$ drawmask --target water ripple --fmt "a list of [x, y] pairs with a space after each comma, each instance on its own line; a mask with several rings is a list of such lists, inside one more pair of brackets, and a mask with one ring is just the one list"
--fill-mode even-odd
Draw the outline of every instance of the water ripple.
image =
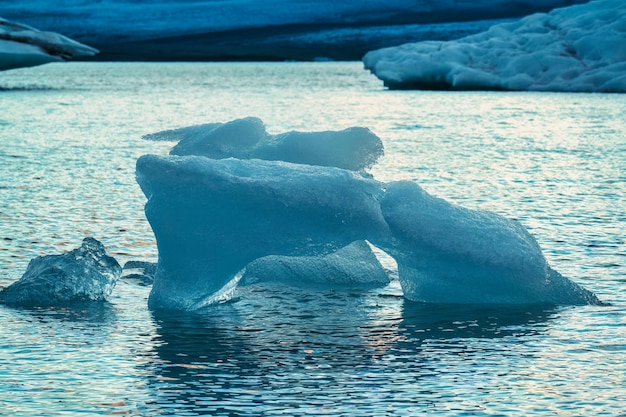
[[156, 261], [156, 243], [142, 210], [145, 200], [134, 179], [135, 160], [144, 153], [166, 154], [172, 143], [141, 141], [141, 135], [165, 129], [248, 116], [262, 117], [270, 131], [343, 129], [354, 125], [369, 127], [385, 141], [386, 155], [372, 173], [382, 180], [415, 180], [435, 195], [470, 208], [491, 210], [522, 222], [536, 236], [553, 268], [594, 291], [612, 306], [550, 309], [424, 305], [403, 300], [393, 263], [384, 264], [394, 278], [388, 287], [374, 291], [317, 291], [267, 285], [239, 289], [232, 301], [192, 315], [150, 313], [145, 305], [150, 287], [131, 279], [119, 281], [110, 303], [67, 309], [15, 310], [0, 306], [0, 413], [14, 416], [113, 415], [154, 416], [215, 415], [231, 416], [286, 415], [361, 416], [470, 415], [622, 415], [626, 356], [623, 342], [626, 290], [626, 218], [620, 198], [626, 194], [626, 125], [626, 106], [621, 96], [528, 93], [428, 92], [387, 92], [356, 63], [292, 64], [203, 64], [75, 63], [8, 72], [3, 76], [0, 106], [0, 286], [18, 279], [32, 257], [75, 249], [86, 235], [99, 238], [123, 265], [127, 260]]

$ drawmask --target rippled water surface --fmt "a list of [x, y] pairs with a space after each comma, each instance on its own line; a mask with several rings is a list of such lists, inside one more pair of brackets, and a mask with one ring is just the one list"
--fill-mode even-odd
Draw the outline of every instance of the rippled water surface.
[[[11, 309], [0, 306], [0, 416], [131, 415], [143, 416], [246, 415], [343, 415], [348, 416], [497, 415], [626, 416], [626, 188], [626, 98], [622, 95], [387, 91], [357, 63], [275, 64], [197, 64], [71, 63], [0, 73], [0, 286], [18, 280], [32, 257], [74, 249], [86, 235], [99, 238], [122, 265], [129, 260], [156, 261], [155, 242], [142, 211], [145, 200], [134, 180], [134, 161], [144, 153], [166, 154], [171, 143], [141, 141], [141, 135], [165, 129], [250, 116], [262, 117], [270, 132], [334, 130], [357, 125], [369, 127], [384, 140], [387, 154], [372, 171], [379, 180], [413, 179], [435, 195], [470, 208], [491, 210], [520, 221], [535, 235], [552, 267], [594, 292], [610, 306], [539, 308], [422, 305], [403, 300], [397, 280], [380, 290], [308, 290], [267, 284], [239, 289], [232, 301], [194, 314], [154, 314], [145, 306], [149, 288], [127, 279], [119, 282], [109, 303], [64, 309]], [[386, 262], [393, 278], [394, 265]]]

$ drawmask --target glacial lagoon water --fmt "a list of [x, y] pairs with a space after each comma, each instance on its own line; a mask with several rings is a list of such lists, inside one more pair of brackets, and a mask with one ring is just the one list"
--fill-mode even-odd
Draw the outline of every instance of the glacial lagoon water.
[[[578, 307], [531, 307], [424, 305], [403, 300], [397, 280], [375, 291], [299, 288], [268, 284], [238, 289], [233, 300], [193, 314], [153, 313], [145, 305], [150, 288], [128, 278], [119, 282], [108, 303], [67, 308], [17, 309], [0, 306], [0, 416], [83, 416], [100, 415], [165, 416], [225, 415], [234, 416], [307, 415], [334, 416], [518, 416], [626, 416], [626, 186], [626, 99], [623, 95], [583, 94], [388, 91], [357, 63], [69, 63], [0, 73], [0, 286], [18, 280], [32, 257], [68, 251], [79, 246], [84, 236], [99, 238], [121, 265], [130, 260], [156, 261], [155, 241], [143, 213], [144, 197], [134, 179], [135, 160], [144, 153], [166, 154], [172, 143], [141, 141], [142, 134], [189, 125], [256, 115], [266, 122], [269, 132], [334, 130], [365, 125], [384, 140], [386, 154], [372, 172], [380, 180], [414, 180], [433, 194], [469, 208], [490, 210], [522, 222], [535, 235], [552, 267], [590, 290], [611, 305]], [[393, 279], [394, 262], [382, 259]]]

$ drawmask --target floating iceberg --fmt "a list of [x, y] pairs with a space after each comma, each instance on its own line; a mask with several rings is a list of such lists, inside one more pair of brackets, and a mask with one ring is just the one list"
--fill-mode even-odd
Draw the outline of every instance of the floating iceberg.
[[74, 57], [91, 56], [98, 54], [97, 50], [59, 34], [52, 32], [40, 31], [29, 26], [16, 23], [0, 18], [0, 70], [6, 70], [23, 67], [27, 67], [68, 60]]
[[533, 14], [516, 22], [499, 24], [482, 33], [447, 42], [431, 41], [409, 44], [369, 52], [363, 59], [365, 68], [370, 70], [390, 88], [398, 89], [487, 90], [518, 90], [596, 92], [626, 92], [626, 3], [620, 0], [596, 0], [585, 4], [556, 9], [549, 13]]
[[[217, 159], [197, 155], [143, 156], [137, 161], [137, 180], [148, 199], [145, 210], [157, 241], [159, 257], [149, 304], [153, 308], [195, 310], [222, 298], [224, 289], [238, 278], [249, 284], [259, 280], [324, 282], [328, 284], [376, 284], [387, 281], [379, 264], [371, 254], [367, 241], [394, 257], [398, 264], [399, 279], [406, 299], [430, 303], [562, 304], [600, 303], [595, 296], [550, 268], [536, 241], [521, 224], [492, 213], [465, 209], [429, 195], [414, 182], [380, 183], [363, 172], [337, 168], [330, 159], [317, 165], [271, 160], [227, 158], [226, 151]], [[234, 132], [232, 148], [227, 148], [228, 136], [218, 136], [221, 150], [228, 149], [236, 154], [242, 150], [240, 144], [262, 143], [268, 137], [253, 118], [227, 124], [212, 124], [175, 131], [180, 144], [193, 143], [196, 150], [214, 147], [217, 139], [212, 132], [226, 126]], [[344, 131], [296, 135], [304, 141], [314, 143], [317, 137], [330, 155], [334, 145], [344, 148]], [[382, 152], [375, 147], [361, 155], [363, 160], [374, 158]], [[269, 152], [268, 159], [280, 159]]]
[[153, 284], [154, 276], [156, 273], [157, 264], [156, 263], [141, 261], [129, 261], [123, 266], [121, 279], [133, 282], [137, 285], [142, 286], [150, 286]]
[[110, 295], [117, 281], [121, 275], [122, 269], [115, 259], [107, 255], [104, 246], [94, 238], [85, 238], [80, 247], [62, 255], [49, 255], [35, 258], [31, 260], [22, 278], [0, 292], [0, 302], [12, 305], [27, 306], [43, 306], [62, 305], [74, 302], [87, 301], [103, 301]]

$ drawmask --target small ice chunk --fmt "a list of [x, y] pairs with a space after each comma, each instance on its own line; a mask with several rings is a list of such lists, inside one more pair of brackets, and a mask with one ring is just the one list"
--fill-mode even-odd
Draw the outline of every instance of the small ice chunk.
[[131, 281], [141, 286], [152, 286], [157, 267], [156, 263], [141, 261], [136, 261], [132, 260], [125, 263], [123, 270], [123, 274], [121, 279]]
[[107, 255], [104, 246], [97, 240], [93, 238], [85, 238], [80, 247], [61, 255], [50, 255], [38, 257], [31, 260], [22, 278], [0, 292], [0, 302], [13, 305], [32, 306], [43, 306], [62, 305], [74, 302], [87, 301], [103, 301], [110, 295], [121, 275], [122, 269], [115, 259]]

